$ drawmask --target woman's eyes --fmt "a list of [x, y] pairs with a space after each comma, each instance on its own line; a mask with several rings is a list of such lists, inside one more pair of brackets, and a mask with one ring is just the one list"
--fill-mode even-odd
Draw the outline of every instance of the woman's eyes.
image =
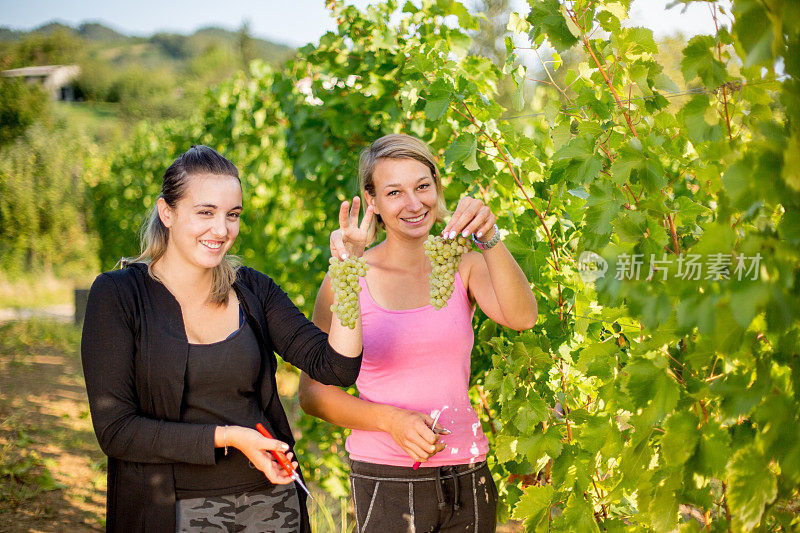
[[[232, 212], [234, 213], [229, 213], [227, 216], [234, 219], [239, 219], [241, 215], [241, 213], [237, 212]], [[213, 216], [213, 212], [207, 210], [198, 212], [199, 215], [208, 216]]]
[[[431, 184], [429, 183], [420, 184], [417, 188], [422, 190], [430, 188]], [[389, 192], [388, 191], [387, 196], [391, 196], [396, 195], [400, 193], [401, 192], [397, 190], [393, 190]]]

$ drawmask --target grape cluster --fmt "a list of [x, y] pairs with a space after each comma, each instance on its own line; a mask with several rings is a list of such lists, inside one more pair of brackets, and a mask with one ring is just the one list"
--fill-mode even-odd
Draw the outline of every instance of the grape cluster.
[[343, 325], [354, 330], [360, 313], [359, 298], [358, 294], [361, 290], [359, 283], [359, 277], [364, 277], [368, 268], [365, 258], [349, 257], [343, 260], [331, 257], [328, 272], [331, 279], [332, 286], [335, 292], [336, 302], [330, 309], [336, 314]]
[[441, 237], [429, 235], [424, 244], [426, 255], [432, 264], [432, 271], [429, 276], [430, 284], [430, 304], [437, 310], [445, 307], [453, 291], [455, 275], [459, 265], [462, 255], [470, 250], [469, 242], [466, 238], [459, 236], [451, 240], [446, 240]]

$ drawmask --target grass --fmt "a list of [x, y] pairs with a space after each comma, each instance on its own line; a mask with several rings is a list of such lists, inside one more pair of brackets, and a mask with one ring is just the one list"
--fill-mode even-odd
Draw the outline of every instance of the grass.
[[331, 533], [352, 533], [355, 529], [356, 524], [354, 519], [351, 515], [350, 502], [348, 498], [334, 498], [321, 491], [318, 490], [313, 492], [315, 500], [309, 500], [308, 504], [310, 524], [312, 531], [323, 531]]
[[16, 309], [42, 307], [56, 305], [71, 304], [74, 299], [74, 288], [79, 287], [88, 287], [91, 282], [90, 276], [85, 276], [78, 279], [62, 279], [46, 273], [24, 274], [12, 277], [0, 272], [0, 308], [12, 308]]
[[92, 102], [55, 102], [53, 108], [54, 116], [61, 121], [89, 136], [96, 142], [104, 146], [108, 146], [117, 141], [123, 136], [124, 121], [120, 118], [119, 105], [115, 104]]

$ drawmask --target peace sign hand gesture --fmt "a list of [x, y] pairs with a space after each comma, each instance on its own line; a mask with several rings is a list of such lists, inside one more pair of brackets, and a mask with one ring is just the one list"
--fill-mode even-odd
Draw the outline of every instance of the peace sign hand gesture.
[[344, 259], [350, 256], [359, 257], [363, 255], [374, 220], [373, 206], [367, 206], [360, 225], [358, 221], [361, 200], [357, 196], [353, 198], [352, 207], [348, 201], [342, 202], [339, 213], [339, 228], [331, 233], [330, 240], [330, 248], [332, 256], [340, 259]]

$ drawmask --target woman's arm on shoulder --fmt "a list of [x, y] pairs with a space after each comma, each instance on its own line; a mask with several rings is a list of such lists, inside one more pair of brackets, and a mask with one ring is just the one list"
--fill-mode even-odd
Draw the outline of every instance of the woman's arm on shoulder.
[[461, 271], [468, 292], [487, 316], [499, 324], [519, 331], [531, 328], [536, 324], [538, 311], [537, 302], [524, 273], [501, 240], [491, 249], [481, 252], [470, 252], [463, 257]]

